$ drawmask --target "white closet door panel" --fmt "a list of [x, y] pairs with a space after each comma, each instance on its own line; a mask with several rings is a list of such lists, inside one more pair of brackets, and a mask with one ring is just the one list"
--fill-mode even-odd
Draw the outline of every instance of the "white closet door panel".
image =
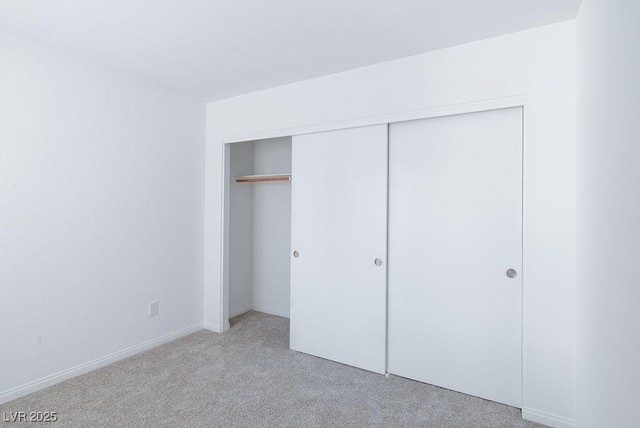
[[[389, 275], [389, 368], [391, 373], [515, 406], [521, 407], [521, 280], [522, 238], [522, 108], [500, 110], [394, 124], [390, 126]], [[518, 276], [510, 279], [506, 274], [507, 269], [516, 269]]]
[[[387, 125], [365, 127], [293, 137], [292, 157], [292, 252], [297, 251], [300, 257], [291, 257], [291, 318], [290, 345], [292, 349], [380, 373], [385, 373], [386, 321], [387, 169]], [[376, 266], [374, 262], [377, 257], [382, 260], [382, 266]]]

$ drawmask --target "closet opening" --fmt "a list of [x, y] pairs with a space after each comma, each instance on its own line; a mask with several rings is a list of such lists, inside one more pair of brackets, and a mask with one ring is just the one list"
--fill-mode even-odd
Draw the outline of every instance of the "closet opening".
[[225, 150], [226, 173], [225, 246], [224, 250], [226, 257], [224, 277], [229, 289], [224, 294], [228, 314], [223, 316], [223, 322], [229, 327], [228, 320], [251, 310], [288, 318], [290, 313], [290, 260], [291, 238], [291, 177], [292, 137], [282, 137], [269, 139], [228, 144]]

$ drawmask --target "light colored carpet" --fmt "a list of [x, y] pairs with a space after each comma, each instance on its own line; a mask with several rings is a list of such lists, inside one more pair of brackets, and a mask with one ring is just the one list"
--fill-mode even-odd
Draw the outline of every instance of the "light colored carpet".
[[[83, 427], [109, 426], [138, 427], [473, 427], [539, 427], [539, 425], [523, 421], [518, 409], [421, 383], [393, 376], [387, 379], [383, 376], [289, 350], [288, 345], [289, 323], [287, 319], [255, 312], [250, 312], [233, 319], [231, 330], [222, 334], [202, 331], [22, 398], [0, 406], [0, 413], [14, 411], [57, 411], [58, 423], [28, 425]], [[12, 427], [22, 424], [6, 423]]]

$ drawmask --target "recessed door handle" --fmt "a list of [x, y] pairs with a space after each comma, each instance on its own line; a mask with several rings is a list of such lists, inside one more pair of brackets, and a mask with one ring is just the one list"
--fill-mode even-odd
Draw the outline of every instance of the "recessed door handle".
[[375, 266], [381, 266], [382, 264], [382, 260], [380, 258], [376, 258], [374, 261]]
[[294, 251], [293, 252], [293, 256], [296, 258], [300, 257], [299, 256], [299, 252], [296, 250]]
[[515, 278], [517, 275], [517, 271], [514, 269], [508, 269], [506, 272], [506, 276], [509, 278]]

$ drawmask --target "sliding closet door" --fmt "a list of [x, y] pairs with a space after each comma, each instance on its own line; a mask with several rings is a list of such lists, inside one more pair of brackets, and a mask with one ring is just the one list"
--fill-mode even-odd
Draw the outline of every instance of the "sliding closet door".
[[387, 185], [387, 125], [365, 127], [298, 136], [293, 137], [292, 154], [291, 314], [290, 347], [295, 350], [380, 373], [385, 373], [386, 305]]
[[389, 275], [389, 369], [391, 373], [514, 406], [521, 407], [521, 299], [522, 217], [522, 108], [500, 110], [394, 124], [390, 126]]

